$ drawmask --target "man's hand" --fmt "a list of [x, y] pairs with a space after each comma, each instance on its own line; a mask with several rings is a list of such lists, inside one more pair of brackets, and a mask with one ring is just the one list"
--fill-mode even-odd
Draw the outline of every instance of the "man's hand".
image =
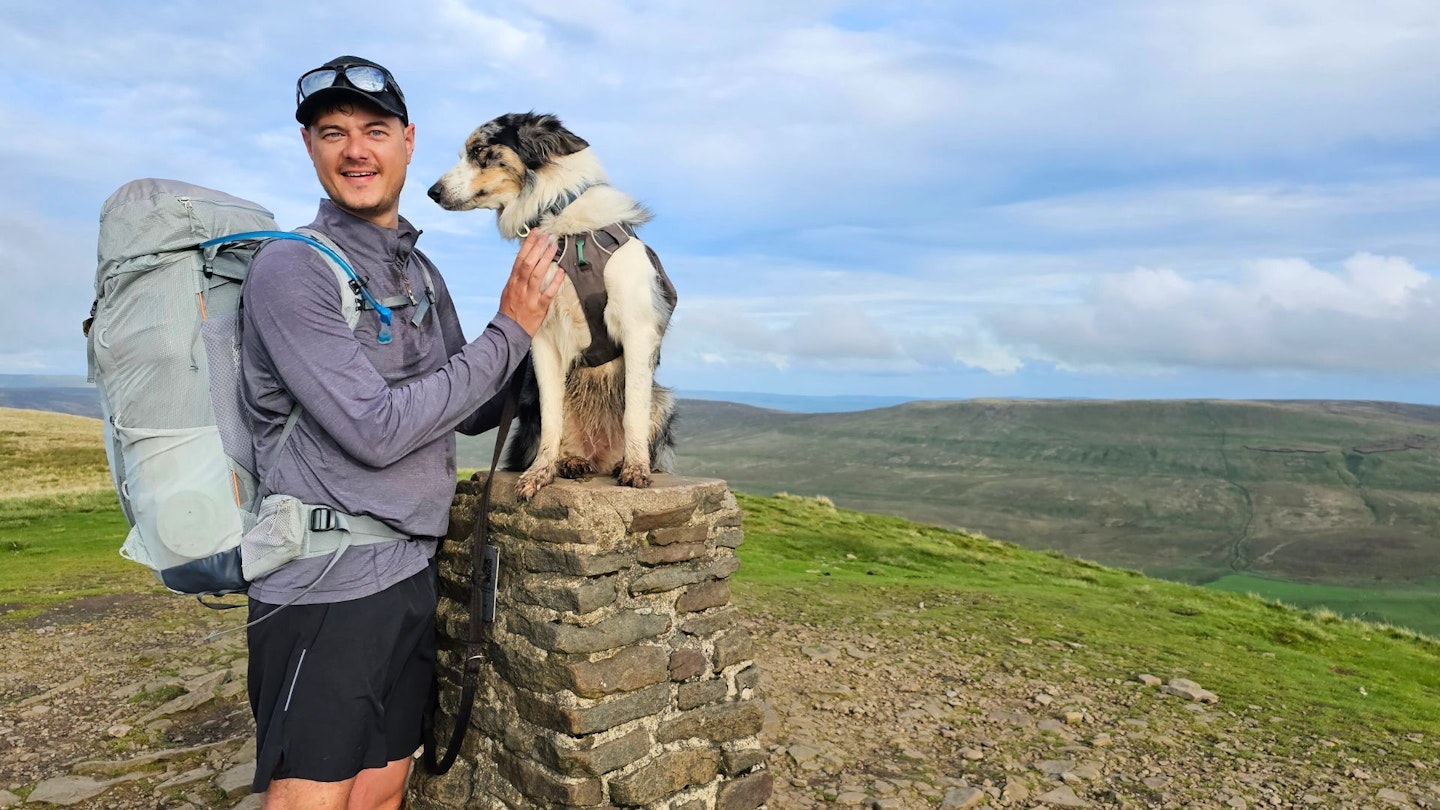
[[548, 310], [564, 279], [564, 271], [558, 267], [549, 284], [545, 284], [545, 275], [551, 266], [558, 244], [553, 236], [532, 230], [523, 241], [500, 299], [499, 311], [513, 319], [532, 337], [543, 322]]

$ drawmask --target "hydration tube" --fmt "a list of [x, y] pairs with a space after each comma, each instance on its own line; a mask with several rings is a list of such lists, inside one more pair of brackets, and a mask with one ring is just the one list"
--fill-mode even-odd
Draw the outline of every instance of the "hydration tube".
[[319, 250], [331, 259], [345, 272], [365, 302], [377, 311], [381, 321], [381, 326], [377, 336], [377, 343], [388, 344], [392, 339], [390, 327], [392, 320], [392, 310], [381, 304], [372, 296], [345, 259], [329, 247], [315, 239], [297, 233], [277, 231], [254, 231], [234, 234], [214, 238], [199, 244], [198, 248], [205, 249], [228, 243], [247, 241], [275, 239], [285, 239], [303, 242]]

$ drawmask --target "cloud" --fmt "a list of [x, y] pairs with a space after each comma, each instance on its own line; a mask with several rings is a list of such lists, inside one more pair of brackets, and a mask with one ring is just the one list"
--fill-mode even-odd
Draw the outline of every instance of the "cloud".
[[0, 323], [0, 373], [59, 370], [69, 374], [83, 371], [85, 341], [80, 324], [87, 317], [94, 294], [94, 239], [78, 240], [59, 223], [25, 212], [0, 210], [0, 274], [9, 304]]
[[[489, 315], [513, 249], [495, 238], [490, 218], [451, 215], [423, 197], [472, 127], [503, 111], [553, 110], [595, 145], [613, 180], [658, 211], [643, 234], [662, 254], [682, 297], [665, 362], [707, 369], [783, 368], [838, 380], [853, 369], [945, 380], [970, 371], [1013, 376], [1051, 363], [1076, 368], [1430, 369], [1435, 268], [1440, 267], [1440, 154], [1429, 147], [1440, 122], [1440, 17], [1422, 0], [1161, 0], [1058, 8], [1050, 3], [968, 4], [742, 0], [732, 3], [519, 0], [503, 9], [470, 0], [416, 0], [402, 16], [375, 0], [356, 0], [345, 7], [258, 0], [237, 16], [205, 3], [77, 1], [62, 16], [39, 4], [20, 4], [0, 21], [0, 63], [14, 79], [0, 88], [0, 169], [11, 183], [10, 211], [0, 210], [0, 285], [33, 298], [25, 313], [0, 326], [0, 370], [40, 365], [67, 372], [84, 363], [72, 327], [87, 300], [96, 210], [113, 188], [137, 176], [172, 176], [234, 193], [270, 207], [284, 228], [307, 223], [321, 194], [291, 121], [295, 74], [338, 53], [363, 53], [393, 67], [403, 83], [421, 133], [403, 213], [427, 232], [421, 245], [441, 266], [472, 333]], [[27, 268], [48, 261], [65, 275], [37, 288]]]
[[[1361, 252], [1329, 271], [1299, 258], [1254, 260], [1237, 272], [1183, 273], [1171, 268], [1144, 268], [1089, 277], [1061, 274], [1030, 276], [1008, 294], [1002, 257], [991, 257], [996, 283], [977, 288], [974, 280], [928, 281], [892, 279], [886, 292], [865, 297], [857, 291], [884, 285], [861, 282], [850, 296], [849, 278], [819, 285], [823, 273], [792, 267], [774, 273], [785, 282], [747, 295], [683, 297], [666, 348], [667, 364], [685, 369], [719, 365], [732, 369], [825, 370], [924, 375], [978, 370], [995, 375], [1012, 375], [1033, 367], [1103, 374], [1219, 369], [1226, 372], [1421, 375], [1440, 370], [1440, 281], [1403, 258]], [[1023, 297], [1024, 289], [1042, 291], [1050, 286], [1059, 292]], [[827, 289], [818, 299], [796, 291]]]
[[[1153, 3], [1092, 5], [1078, 18], [1044, 17], [1007, 37], [973, 39], [960, 45], [987, 69], [967, 97], [981, 103], [965, 105], [966, 129], [999, 147], [1007, 129], [1023, 151], [1153, 166], [1157, 160], [1275, 156], [1294, 161], [1362, 140], [1404, 140], [1430, 137], [1440, 116], [1433, 103], [1440, 91], [1425, 79], [1440, 63], [1432, 42], [1438, 31], [1432, 8], [1423, 2], [1392, 2], [1363, 7], [1338, 0], [1216, 1], [1161, 0]], [[1000, 115], [980, 116], [986, 106]]]
[[1338, 183], [1245, 183], [1218, 185], [1185, 185], [1155, 184], [1140, 188], [1125, 188], [1052, 195], [989, 207], [986, 212], [998, 222], [1019, 228], [1040, 229], [1054, 235], [1129, 237], [1142, 233], [1225, 230], [1250, 232], [1288, 228], [1310, 228], [1355, 217], [1391, 217], [1409, 211], [1432, 209], [1440, 204], [1440, 177], [1409, 177]]
[[1192, 368], [1426, 374], [1440, 370], [1440, 283], [1402, 258], [1357, 253], [1335, 273], [1298, 259], [1253, 261], [1238, 278], [1189, 278], [1169, 269], [1139, 269], [1098, 279], [1077, 305], [993, 313], [985, 320], [1000, 340], [1026, 358], [1074, 368]]
[[875, 373], [910, 373], [971, 368], [1007, 375], [1021, 367], [1021, 360], [999, 344], [979, 323], [933, 311], [912, 324], [888, 318], [880, 322], [871, 311], [892, 311], [884, 306], [867, 307], [845, 299], [827, 298], [807, 302], [798, 309], [785, 310], [787, 299], [734, 298], [691, 300], [676, 315], [666, 341], [666, 364], [688, 368], [719, 365], [734, 368], [767, 368]]

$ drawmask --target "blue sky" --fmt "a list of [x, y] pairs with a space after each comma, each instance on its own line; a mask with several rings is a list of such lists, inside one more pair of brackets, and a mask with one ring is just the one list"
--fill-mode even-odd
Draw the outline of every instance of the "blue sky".
[[974, 396], [1351, 398], [1440, 403], [1440, 7], [1431, 2], [1298, 0], [1083, 2], [468, 2], [461, 0], [212, 3], [83, 1], [7, 3], [0, 15], [0, 162], [7, 193], [0, 196], [0, 373], [84, 373], [80, 327], [92, 296], [99, 205], [118, 185], [140, 176], [172, 177], [222, 189], [268, 206], [287, 229], [309, 222], [320, 193], [292, 117], [295, 76], [336, 55], [355, 52], [388, 65], [405, 89], [419, 133], [402, 212], [426, 233], [420, 245], [442, 267], [470, 334], [491, 317], [511, 254], [487, 213], [445, 213], [423, 195], [473, 127], [503, 112], [552, 111], [592, 144], [614, 181], [657, 212], [642, 234], [658, 250], [681, 294], [660, 377], [683, 390], [965, 398]]

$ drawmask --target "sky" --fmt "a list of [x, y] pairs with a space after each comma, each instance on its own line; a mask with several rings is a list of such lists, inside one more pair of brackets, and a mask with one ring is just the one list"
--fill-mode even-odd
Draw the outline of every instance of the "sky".
[[942, 2], [688, 2], [442, 0], [225, 3], [12, 0], [0, 7], [0, 285], [0, 374], [84, 374], [81, 327], [93, 295], [98, 210], [112, 191], [135, 177], [169, 177], [223, 190], [266, 206], [285, 229], [308, 223], [322, 194], [293, 119], [295, 78], [334, 56], [356, 53], [389, 66], [406, 93], [418, 140], [400, 212], [425, 232], [419, 246], [440, 266], [472, 336], [492, 317], [515, 247], [499, 238], [491, 212], [445, 212], [424, 196], [474, 127], [504, 112], [550, 111], [591, 144], [613, 182], [656, 212], [640, 235], [657, 250], [680, 294], [658, 379], [683, 391], [916, 397], [1335, 398], [1440, 403], [1440, 8], [1433, 0], [1201, 0]]

